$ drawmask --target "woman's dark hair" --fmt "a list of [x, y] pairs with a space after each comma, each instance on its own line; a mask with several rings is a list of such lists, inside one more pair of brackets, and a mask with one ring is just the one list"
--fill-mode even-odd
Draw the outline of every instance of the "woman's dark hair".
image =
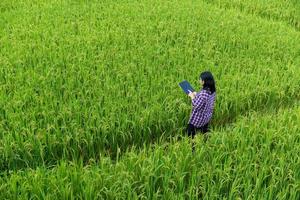
[[212, 73], [208, 71], [204, 71], [206, 72], [202, 72], [200, 75], [200, 79], [204, 81], [203, 89], [208, 90], [212, 93], [214, 93], [216, 90], [215, 83]]

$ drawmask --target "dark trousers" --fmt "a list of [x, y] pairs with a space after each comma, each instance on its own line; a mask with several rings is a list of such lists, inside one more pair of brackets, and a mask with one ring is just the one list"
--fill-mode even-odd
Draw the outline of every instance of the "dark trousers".
[[193, 139], [197, 131], [199, 131], [204, 134], [205, 133], [209, 131], [208, 126], [209, 124], [208, 123], [203, 126], [198, 128], [196, 127], [192, 124], [188, 124], [187, 129], [188, 136], [191, 136]]

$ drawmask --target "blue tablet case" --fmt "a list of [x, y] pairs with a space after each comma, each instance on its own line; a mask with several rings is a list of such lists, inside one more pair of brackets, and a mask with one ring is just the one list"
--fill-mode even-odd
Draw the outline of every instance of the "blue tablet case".
[[192, 87], [188, 81], [185, 80], [181, 82], [180, 81], [179, 85], [186, 94], [189, 94], [189, 90], [192, 92], [196, 91], [192, 88]]

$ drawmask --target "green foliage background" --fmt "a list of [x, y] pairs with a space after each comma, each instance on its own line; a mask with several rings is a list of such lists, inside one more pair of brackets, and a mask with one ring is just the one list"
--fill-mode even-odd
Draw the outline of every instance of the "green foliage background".
[[[170, 199], [212, 199], [216, 198], [243, 199], [299, 199], [300, 193], [299, 151], [300, 117], [299, 107], [300, 93], [300, 3], [296, 0], [230, 1], [226, 0], [168, 1], [155, 0], [141, 1], [103, 1], [33, 0], [11, 1], [5, 0], [0, 2], [0, 168], [1, 172], [0, 199], [70, 199], [74, 198], [93, 199], [163, 198]], [[205, 144], [200, 136], [196, 139], [198, 147], [196, 155], [190, 152], [190, 146], [184, 132], [191, 108], [190, 102], [177, 85], [180, 80], [187, 79], [199, 90], [198, 80], [200, 71], [211, 70], [215, 77], [217, 86], [217, 95], [210, 139]]]

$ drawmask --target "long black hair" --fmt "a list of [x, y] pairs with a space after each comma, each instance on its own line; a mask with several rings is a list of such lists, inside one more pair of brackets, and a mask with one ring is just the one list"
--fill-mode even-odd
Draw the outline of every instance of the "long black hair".
[[205, 71], [201, 73], [199, 79], [203, 81], [204, 81], [203, 89], [210, 91], [212, 93], [216, 92], [216, 90], [214, 78], [211, 72], [207, 71]]

